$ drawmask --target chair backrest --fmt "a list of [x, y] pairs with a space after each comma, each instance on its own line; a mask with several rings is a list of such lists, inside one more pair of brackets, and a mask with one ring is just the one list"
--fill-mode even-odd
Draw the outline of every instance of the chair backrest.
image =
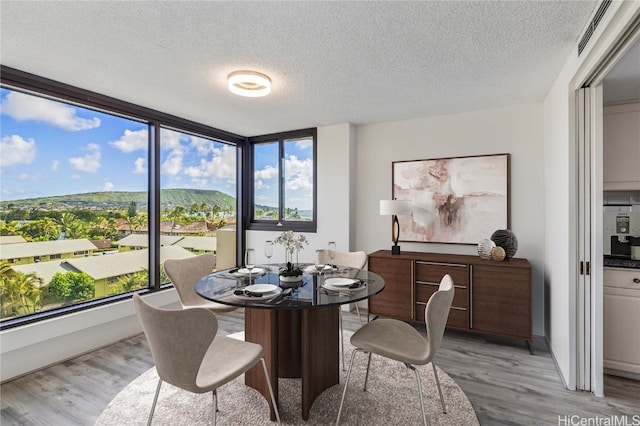
[[427, 331], [430, 359], [434, 356], [441, 344], [455, 290], [454, 284], [450, 275], [446, 274], [442, 279], [438, 290], [429, 299], [425, 311], [425, 322]]
[[178, 259], [168, 259], [164, 261], [164, 268], [165, 272], [173, 284], [178, 294], [178, 296], [183, 307], [187, 307], [203, 303], [203, 298], [196, 293], [194, 287], [195, 283], [202, 277], [211, 273], [215, 266], [215, 256], [211, 253], [205, 253], [200, 255], [188, 258]]
[[337, 265], [350, 267], [359, 269], [363, 269], [366, 265], [368, 261], [368, 257], [367, 253], [363, 251], [347, 252], [343, 252], [335, 251], [335, 257], [332, 261], [329, 256], [329, 250], [324, 249], [323, 254], [323, 263], [331, 263]]
[[167, 310], [154, 307], [146, 303], [137, 293], [133, 298], [134, 306], [148, 342], [158, 375], [161, 379], [173, 385], [192, 392], [201, 393], [196, 383], [196, 378], [203, 359], [215, 337], [218, 327], [218, 323], [214, 313], [204, 308], [196, 308], [184, 310]]

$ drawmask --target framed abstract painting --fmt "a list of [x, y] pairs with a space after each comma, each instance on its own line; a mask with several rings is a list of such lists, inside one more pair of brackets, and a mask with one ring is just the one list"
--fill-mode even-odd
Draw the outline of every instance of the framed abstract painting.
[[509, 229], [509, 176], [510, 154], [494, 154], [488, 155], [403, 161], [392, 162], [392, 194], [394, 199], [412, 201], [412, 214], [399, 216], [401, 241], [464, 244], [477, 244], [481, 239], [490, 237], [496, 229]]

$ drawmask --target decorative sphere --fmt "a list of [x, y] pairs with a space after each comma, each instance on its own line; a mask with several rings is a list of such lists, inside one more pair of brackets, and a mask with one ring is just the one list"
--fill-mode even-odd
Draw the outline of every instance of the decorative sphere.
[[505, 229], [503, 230], [497, 230], [492, 234], [491, 239], [495, 242], [496, 246], [502, 247], [505, 252], [505, 260], [512, 258], [515, 254], [518, 248], [518, 242], [516, 237], [511, 230]]
[[496, 246], [495, 242], [490, 239], [486, 238], [487, 239], [482, 239], [478, 244], [478, 249], [477, 247], [478, 254], [482, 259], [487, 260], [491, 260], [491, 250]]
[[502, 247], [498, 246], [495, 246], [491, 251], [491, 259], [495, 261], [502, 261], [504, 260], [506, 255], [505, 251]]

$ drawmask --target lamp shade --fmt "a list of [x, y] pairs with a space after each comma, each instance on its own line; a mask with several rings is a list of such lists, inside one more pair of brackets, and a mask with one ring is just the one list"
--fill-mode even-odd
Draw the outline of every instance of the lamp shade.
[[380, 215], [407, 215], [412, 213], [412, 206], [411, 201], [405, 200], [380, 200]]

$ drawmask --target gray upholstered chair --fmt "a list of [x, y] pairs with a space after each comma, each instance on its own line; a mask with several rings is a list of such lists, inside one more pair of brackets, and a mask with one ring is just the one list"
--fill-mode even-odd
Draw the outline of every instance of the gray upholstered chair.
[[178, 310], [169, 310], [157, 308], [148, 304], [138, 295], [133, 295], [135, 309], [149, 344], [159, 378], [147, 425], [151, 423], [163, 380], [179, 388], [195, 393], [212, 392], [212, 424], [216, 424], [217, 400], [217, 389], [244, 373], [261, 361], [267, 380], [278, 424], [280, 419], [264, 358], [264, 348], [257, 344], [217, 335], [218, 323], [215, 315], [209, 310], [201, 308]]
[[358, 352], [364, 352], [369, 354], [364, 386], [364, 392], [366, 389], [372, 353], [404, 363], [407, 367], [415, 372], [424, 425], [428, 424], [423, 401], [422, 388], [419, 372], [414, 366], [432, 364], [443, 413], [447, 412], [436, 368], [433, 359], [441, 344], [454, 294], [454, 286], [452, 278], [447, 274], [442, 279], [438, 289], [430, 298], [425, 309], [425, 318], [427, 337], [423, 337], [414, 327], [402, 321], [391, 319], [378, 319], [366, 324], [351, 337], [351, 344], [357, 348], [352, 353], [350, 365], [337, 418], [336, 426], [339, 423], [355, 355]]
[[209, 309], [215, 313], [229, 312], [238, 308], [206, 300], [195, 292], [194, 285], [202, 277], [211, 273], [215, 267], [215, 256], [211, 253], [205, 253], [194, 257], [179, 259], [168, 259], [164, 261], [164, 270], [176, 289], [180, 301], [183, 308], [187, 308], [200, 307]]
[[[326, 264], [330, 264], [349, 267], [359, 269], [363, 269], [366, 265], [368, 261], [368, 257], [367, 253], [363, 251], [347, 252], [339, 252], [337, 251], [333, 252], [333, 259], [331, 259], [330, 252], [329, 250], [324, 250], [321, 261]], [[342, 319], [342, 311], [340, 310], [339, 320], [340, 318], [340, 339], [341, 345], [343, 370], [345, 370], [345, 360], [344, 343]], [[361, 326], [362, 322], [358, 305], [356, 302], [355, 306]]]

